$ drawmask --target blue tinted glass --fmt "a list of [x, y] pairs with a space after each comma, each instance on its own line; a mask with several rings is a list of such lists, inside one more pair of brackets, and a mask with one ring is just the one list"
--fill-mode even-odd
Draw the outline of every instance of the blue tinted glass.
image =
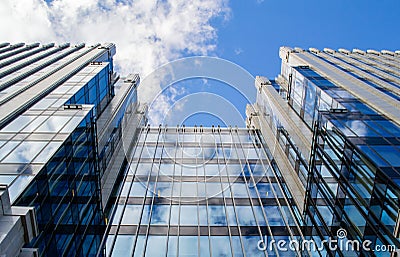
[[50, 142], [39, 154], [35, 159], [34, 162], [45, 163], [50, 159], [57, 150], [62, 144], [62, 142]]
[[48, 142], [28, 141], [24, 141], [14, 149], [3, 161], [5, 163], [28, 163], [32, 161], [38, 153], [40, 153], [47, 143]]
[[197, 256], [198, 254], [198, 237], [196, 236], [179, 236], [179, 256]]
[[2, 131], [9, 132], [17, 132], [19, 131], [35, 118], [35, 116], [20, 116], [18, 117], [8, 125], [2, 129]]
[[344, 122], [346, 126], [352, 130], [355, 134], [361, 137], [376, 137], [379, 135], [369, 127], [362, 121], [358, 120], [349, 120]]
[[198, 207], [199, 223], [200, 226], [206, 226], [208, 225], [207, 214], [207, 206], [205, 205], [199, 205]]
[[244, 236], [243, 239], [243, 243], [246, 255], [247, 256], [253, 256], [257, 257], [260, 256], [265, 256], [263, 252], [264, 251], [260, 251], [257, 246], [258, 246], [258, 242], [261, 238], [257, 236]]
[[239, 221], [239, 225], [244, 226], [255, 226], [257, 225], [255, 220], [253, 212], [251, 208], [251, 206], [236, 206], [237, 218], [238, 216]]
[[149, 235], [147, 240], [147, 244], [145, 256], [158, 257], [164, 257], [166, 252], [167, 242], [167, 237], [165, 236], [157, 236]]
[[284, 226], [285, 224], [285, 223], [282, 217], [278, 206], [264, 206], [264, 210], [270, 226]]
[[150, 211], [150, 206], [148, 205], [144, 205], [143, 209], [142, 216], [140, 224], [145, 225], [149, 223]]
[[144, 197], [146, 193], [146, 188], [144, 183], [140, 182], [132, 182], [132, 185], [131, 190], [129, 194], [130, 197]]
[[229, 225], [229, 226], [233, 226], [237, 225], [236, 214], [234, 208], [234, 206], [228, 206], [224, 207], [226, 208], [226, 213]]
[[113, 250], [112, 256], [123, 256], [130, 255], [131, 251], [132, 253], [134, 242], [134, 236], [130, 235], [117, 235]]
[[179, 209], [180, 209], [178, 205], [172, 205], [171, 208], [170, 224], [173, 225], [178, 225], [179, 221]]
[[367, 146], [363, 145], [358, 145], [358, 147], [361, 151], [364, 154], [372, 160], [376, 165], [384, 167], [391, 166], [387, 163], [375, 153], [372, 149]]
[[142, 206], [140, 205], [126, 205], [124, 213], [122, 219], [121, 224], [126, 225], [138, 225], [139, 223], [139, 219], [141, 214]]
[[114, 225], [118, 225], [120, 221], [123, 210], [124, 205], [117, 205], [117, 206], [114, 216], [113, 214], [112, 224]]
[[237, 236], [232, 236], [231, 239], [232, 243], [232, 247], [233, 255], [234, 257], [238, 257], [243, 256], [242, 248], [240, 240], [241, 239]]
[[0, 160], [5, 156], [11, 152], [21, 141], [10, 141], [5, 144], [4, 144], [0, 150]]
[[200, 236], [199, 238], [200, 248], [200, 252], [199, 256], [203, 257], [207, 257], [210, 256], [210, 248], [209, 237], [207, 236]]
[[68, 116], [51, 116], [36, 130], [39, 132], [57, 132], [69, 121], [70, 117]]
[[378, 146], [371, 146], [371, 148], [375, 150], [381, 157], [393, 166], [400, 167], [400, 152], [399, 152], [397, 147], [388, 145], [380, 145]]
[[386, 120], [375, 120], [373, 121], [364, 121], [369, 125], [371, 126], [378, 132], [382, 135], [385, 136], [391, 136], [400, 137], [400, 129], [398, 126], [391, 122]]
[[168, 241], [168, 251], [167, 256], [177, 256], [178, 238], [177, 236], [169, 236]]
[[160, 224], [167, 225], [169, 222], [170, 206], [168, 205], [153, 205], [151, 221], [151, 224]]
[[229, 256], [233, 255], [231, 253], [230, 241], [229, 236], [211, 236], [210, 242], [211, 241], [212, 256]]
[[226, 216], [224, 208], [224, 206], [217, 206], [209, 205], [208, 208], [208, 217], [210, 225], [211, 226], [225, 226], [227, 225]]
[[[140, 235], [139, 234], [137, 240], [134, 253], [134, 257], [141, 257], [143, 256], [144, 248], [145, 244], [146, 236]], [[126, 256], [127, 254], [126, 250], [125, 253], [119, 256]]]
[[182, 205], [181, 206], [180, 221], [180, 225], [188, 225], [195, 226], [198, 224], [197, 207], [198, 206]]

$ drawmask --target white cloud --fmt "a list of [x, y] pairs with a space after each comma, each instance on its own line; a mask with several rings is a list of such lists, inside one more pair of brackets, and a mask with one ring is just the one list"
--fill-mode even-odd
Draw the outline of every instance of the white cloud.
[[236, 55], [239, 55], [244, 52], [242, 48], [236, 48], [234, 51]]
[[[55, 0], [49, 3], [42, 0], [1, 0], [0, 5], [0, 42], [40, 42], [45, 43], [52, 42], [61, 43], [65, 42], [78, 43], [84, 42], [88, 44], [108, 42], [114, 42], [117, 46], [117, 54], [114, 59], [118, 69], [122, 75], [135, 72], [139, 72], [143, 77], [162, 64], [182, 56], [183, 52], [191, 54], [209, 55], [215, 48], [217, 35], [216, 30], [209, 21], [216, 17], [229, 17], [228, 0], [204, 0], [198, 1], [176, 0], [136, 0], [132, 1], [124, 0]], [[156, 91], [159, 85], [152, 85]]]

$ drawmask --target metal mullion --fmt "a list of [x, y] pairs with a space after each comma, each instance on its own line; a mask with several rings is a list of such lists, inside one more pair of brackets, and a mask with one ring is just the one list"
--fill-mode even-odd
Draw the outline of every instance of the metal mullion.
[[[181, 179], [179, 180], [180, 186], [180, 190], [178, 200], [179, 211], [178, 212], [178, 217], [177, 236], [178, 240], [177, 241], [177, 257], [179, 256], [179, 252], [180, 236], [180, 223], [181, 207], [182, 189], [182, 183]], [[183, 165], [182, 160], [183, 162], [183, 153], [184, 137], [185, 132], [184, 128], [180, 128], [182, 129], [182, 142], [181, 149], [182, 149], [181, 153], [181, 157], [180, 159], [181, 161], [179, 167], [180, 165], [180, 177], [182, 177], [182, 173]], [[179, 128], [177, 128], [178, 130], [177, 145], [179, 145]], [[175, 173], [174, 174], [175, 176]]]
[[[110, 253], [111, 255], [114, 249], [116, 239], [120, 228], [123, 215], [129, 196], [133, 184], [133, 180], [129, 187], [127, 196], [124, 202], [124, 206], [121, 215], [119, 222], [118, 221], [116, 232], [115, 232], [113, 240], [110, 247]], [[121, 188], [118, 191], [118, 196], [114, 203], [114, 208], [113, 206], [110, 213], [114, 213], [116, 211], [120, 197], [121, 192], [123, 187], [119, 187]], [[128, 170], [124, 176], [123, 182], [124, 181], [125, 182], [130, 170], [130, 161], [131, 157], [127, 157], [128, 165]], [[134, 155], [140, 142], [139, 143], [139, 139], [136, 144], [135, 143], [136, 147], [132, 153], [132, 157]], [[109, 231], [108, 227], [112, 226], [112, 224], [111, 220], [113, 220], [111, 218], [107, 225], [106, 231]], [[145, 140], [144, 140], [142, 144], [142, 147], [140, 155], [141, 157], [144, 148]], [[142, 134], [145, 129], [146, 131], [146, 128], [142, 128], [138, 137], [138, 140]], [[133, 175], [135, 175], [138, 165], [136, 165], [135, 171]], [[136, 241], [135, 239], [134, 243], [133, 252], [134, 250]], [[98, 252], [96, 257], [100, 257], [99, 252]], [[145, 139], [146, 139], [148, 131], [148, 129], [146, 135]], [[105, 236], [102, 241], [106, 239]], [[139, 159], [140, 161], [140, 156]]]
[[[196, 185], [197, 211], [197, 218], [198, 240], [198, 255], [199, 257], [201, 253], [200, 248], [201, 248], [200, 241], [201, 237], [200, 230], [200, 217], [199, 213], [200, 209], [200, 206], [199, 201], [200, 203], [198, 184], [198, 154], [196, 154], [195, 162], [196, 174]], [[197, 130], [193, 133], [194, 135], [195, 142], [197, 142]], [[199, 139], [199, 143], [198, 145], [200, 149], [199, 149], [201, 152], [202, 147], [200, 144], [200, 137]]]
[[[170, 205], [169, 213], [169, 217], [167, 233], [167, 243], [166, 248], [165, 257], [167, 257], [168, 252], [170, 228], [172, 210], [173, 194], [173, 188], [175, 180], [174, 177], [175, 173], [176, 159], [176, 155], [178, 147], [178, 144], [175, 144], [174, 158], [173, 167], [174, 167], [172, 175], [171, 184], [170, 202], [169, 207]], [[167, 130], [167, 128], [165, 128], [165, 133]], [[175, 141], [178, 142], [178, 141], [179, 140]], [[164, 141], [165, 144], [165, 139]], [[163, 137], [165, 138], [165, 136]]]
[[[263, 240], [263, 237], [262, 232], [259, 225], [258, 220], [255, 213], [254, 208], [253, 202], [252, 202], [250, 193], [247, 180], [242, 167], [243, 167], [243, 163], [242, 163], [239, 158], [241, 172], [243, 176], [243, 180], [244, 180], [246, 186], [246, 190], [248, 195], [250, 204], [257, 227], [261, 240]], [[267, 219], [265, 219], [269, 233], [273, 239], [273, 236], [272, 231], [270, 227]], [[237, 129], [236, 128], [236, 133], [239, 143], [240, 146], [242, 147], [239, 134]], [[235, 143], [235, 149], [237, 153], [238, 158], [239, 156], [239, 149], [238, 151], [237, 146]], [[278, 255], [276, 256], [280, 256], [279, 253], [276, 248], [276, 245], [274, 245], [275, 247], [275, 253]], [[245, 158], [246, 165], [248, 165], [247, 159]], [[260, 197], [258, 193], [256, 190], [258, 198], [260, 199]], [[266, 255], [266, 251], [263, 251], [264, 255]], [[248, 131], [247, 130], [247, 135], [249, 135]], [[242, 148], [241, 148], [243, 152], [244, 155], [244, 152]], [[249, 170], [249, 168], [251, 167], [247, 166]], [[255, 189], [257, 190], [256, 186]]]
[[[140, 227], [141, 227], [141, 221], [142, 219], [147, 196], [148, 188], [150, 179], [150, 175], [154, 165], [154, 163], [152, 163], [150, 171], [150, 174], [148, 175], [145, 193], [143, 198], [141, 214], [138, 222], [138, 226], [135, 235], [134, 247], [132, 252], [131, 255], [133, 257], [136, 249], [136, 244], [138, 239]], [[153, 156], [153, 160], [155, 156], [157, 151], [158, 145], [157, 143]], [[145, 139], [142, 150], [142, 154], [145, 145], [146, 139]], [[158, 142], [160, 134], [158, 134], [157, 141]], [[144, 247], [143, 251], [145, 252], [146, 249]], [[138, 167], [140, 163], [139, 161], [137, 167]], [[132, 184], [133, 184], [132, 182], [131, 186], [132, 188]], [[137, 168], [136, 169], [137, 171]], [[125, 205], [126, 207], [126, 204]], [[150, 220], [150, 217], [149, 218]]]
[[[233, 187], [231, 187], [230, 177], [229, 174], [228, 170], [228, 166], [227, 164], [226, 166], [226, 171], [229, 187], [230, 192], [233, 206], [234, 214], [236, 221], [239, 234], [239, 238], [241, 243], [241, 247], [243, 256], [246, 257], [246, 255], [243, 241], [242, 236], [240, 225], [237, 213], [236, 207], [236, 203], [233, 191]], [[222, 147], [222, 151], [226, 165], [228, 162], [225, 153], [223, 144], [220, 146]], [[230, 132], [231, 139], [233, 139], [232, 134], [232, 132]], [[221, 133], [220, 135], [219, 133], [220, 139], [222, 141]], [[232, 146], [234, 145], [233, 143]]]
[[[204, 184], [205, 200], [207, 219], [208, 238], [209, 246], [209, 253], [211, 257], [212, 257], [212, 252], [211, 237], [211, 233], [209, 217], [208, 197], [207, 190], [207, 179], [205, 165], [205, 159], [204, 152], [202, 149], [202, 165], [204, 173]], [[204, 133], [204, 132], [201, 127], [200, 132], [200, 134], [201, 132], [203, 137]], [[200, 146], [201, 144], [201, 140], [200, 142]]]
[[[216, 154], [218, 170], [218, 173], [220, 181], [221, 192], [223, 200], [224, 207], [227, 226], [229, 234], [230, 245], [231, 249], [231, 255], [234, 256], [234, 251], [233, 246], [231, 229], [229, 223], [228, 214], [226, 204], [226, 200], [223, 187], [221, 175], [220, 170], [220, 163], [218, 153], [218, 146], [216, 146]], [[227, 161], [224, 155], [223, 156], [226, 167], [227, 165]], [[220, 135], [220, 131], [218, 129], [217, 131], [218, 135], [221, 139]], [[215, 130], [213, 133], [214, 134]], [[222, 148], [222, 143], [221, 146]]]
[[[158, 162], [158, 170], [155, 181], [154, 180], [153, 194], [150, 207], [150, 212], [147, 230], [146, 231], [146, 238], [145, 242], [144, 249], [142, 256], [145, 257], [147, 244], [148, 240], [149, 233], [151, 222], [152, 215], [154, 203], [155, 195], [157, 195], [157, 193], [155, 190], [157, 187], [158, 179], [160, 171], [160, 167], [162, 158], [160, 158]], [[156, 155], [158, 149], [160, 144], [159, 139], [162, 132], [161, 125], [159, 129], [159, 134], [157, 142], [157, 147], [154, 154]], [[162, 157], [164, 149], [164, 145], [162, 141], [161, 152], [160, 157]], [[149, 176], [148, 176], [149, 178], [151, 177]]]
[[[277, 181], [277, 185], [284, 196], [284, 200], [287, 206], [289, 211], [292, 216], [297, 228], [303, 241], [304, 237], [296, 218], [291, 208], [282, 188], [280, 184], [273, 166], [272, 165], [271, 160], [267, 159], [271, 168], [272, 173], [274, 174], [275, 178]], [[294, 239], [295, 238], [290, 228], [288, 221], [285, 216], [282, 210], [282, 207], [277, 197], [276, 193], [269, 176], [264, 176], [267, 178], [269, 185], [270, 183], [271, 190], [274, 196], [277, 201], [276, 201], [283, 219], [292, 239]], [[260, 156], [258, 152], [256, 150], [256, 153], [262, 165], [264, 170], [266, 170], [266, 166], [264, 164], [263, 160]], [[260, 149], [264, 152], [265, 156], [269, 157], [268, 156], [268, 155], [262, 144], [261, 145]], [[253, 135], [251, 136], [256, 137], [257, 135], [254, 130], [248, 130], [251, 131]], [[255, 187], [257, 195], [259, 196], [259, 193], [257, 187]], [[252, 142], [254, 146], [255, 148], [256, 146], [253, 139], [252, 138]], [[308, 249], [307, 250], [309, 256], [312, 256]], [[302, 256], [301, 252], [297, 251], [300, 257], [301, 256]], [[262, 208], [263, 212], [264, 215], [265, 213], [264, 208]], [[254, 179], [253, 175], [251, 173], [251, 177]]]

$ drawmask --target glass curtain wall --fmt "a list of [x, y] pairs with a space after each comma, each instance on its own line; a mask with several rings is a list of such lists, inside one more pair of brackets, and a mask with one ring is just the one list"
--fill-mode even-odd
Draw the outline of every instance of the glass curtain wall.
[[[104, 239], [105, 250], [97, 255], [116, 256], [307, 256], [308, 252], [285, 252], [278, 250], [275, 244], [267, 244], [272, 240], [303, 240], [304, 224], [281, 174], [271, 159], [271, 154], [265, 146], [259, 131], [233, 128], [204, 128], [200, 127], [190, 128], [157, 128], [143, 127], [137, 144], [130, 158], [130, 165], [125, 176], [119, 193], [115, 198], [114, 215], [107, 228], [108, 233]], [[258, 241], [266, 239], [266, 251], [258, 250]]]

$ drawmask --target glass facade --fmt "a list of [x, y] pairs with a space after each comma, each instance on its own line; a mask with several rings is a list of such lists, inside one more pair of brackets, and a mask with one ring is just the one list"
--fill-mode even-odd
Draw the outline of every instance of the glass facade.
[[[399, 53], [355, 50], [351, 52], [346, 50], [281, 48], [282, 70], [276, 80], [256, 77], [257, 101], [247, 119], [247, 128], [227, 127], [146, 127], [146, 106], [138, 103], [137, 90], [140, 80], [137, 74], [121, 78], [114, 72], [113, 61], [115, 46], [111, 44], [89, 46], [64, 44], [30, 45], [0, 43], [0, 255], [14, 256], [209, 256], [395, 256], [393, 251], [400, 248], [400, 201], [400, 112], [398, 103], [400, 96]], [[361, 247], [349, 251], [342, 248], [343, 244], [362, 245], [366, 242], [372, 251]], [[333, 239], [342, 245], [335, 247], [325, 244]], [[313, 243], [317, 248], [303, 247]]]
[[[31, 249], [41, 256], [94, 256], [98, 251], [105, 228], [105, 206], [108, 201], [107, 195], [102, 195], [108, 182], [115, 185], [115, 181], [109, 179], [107, 169], [120, 141], [121, 120], [127, 112], [130, 116], [137, 111], [136, 87], [139, 82], [138, 76], [128, 82], [122, 80], [114, 73], [112, 57], [115, 53], [115, 46], [111, 44], [87, 47], [83, 44], [75, 46], [67, 44], [56, 46], [52, 44], [41, 46], [34, 45], [1, 55], [0, 70], [0, 101], [2, 105], [2, 122], [0, 133], [0, 184], [6, 187], [12, 208], [33, 206], [35, 211], [34, 221], [37, 225], [37, 232], [33, 239], [25, 242], [21, 249]], [[16, 110], [20, 110], [21, 114], [7, 113], [7, 103]], [[58, 72], [62, 74], [44, 85], [40, 84]], [[123, 162], [123, 159], [118, 161], [113, 160], [113, 164]], [[13, 236], [11, 232], [5, 236]]]
[[[400, 161], [399, 120], [389, 119], [390, 113], [385, 110], [382, 103], [394, 100], [398, 102], [400, 95], [397, 89], [400, 83], [393, 68], [399, 59], [395, 55], [368, 53], [357, 50], [351, 52], [344, 50], [337, 52], [327, 48], [322, 52], [317, 50], [285, 49], [287, 55], [282, 62], [282, 73], [279, 80], [271, 82], [285, 99], [287, 103], [309, 128], [313, 136], [310, 159], [305, 161], [307, 167], [305, 208], [303, 213], [307, 225], [312, 228], [312, 238], [316, 241], [331, 238], [340, 241], [337, 231], [344, 228], [346, 232], [346, 241], [354, 240], [359, 245], [368, 240], [371, 251], [362, 247], [349, 252], [339, 248], [333, 249], [326, 247], [326, 256], [392, 256], [394, 250], [400, 248], [398, 227], [399, 223], [398, 218], [400, 189], [399, 184]], [[356, 87], [371, 88], [364, 89], [374, 93], [374, 98], [365, 96], [362, 91], [357, 91]], [[260, 107], [265, 107], [261, 98], [257, 102]], [[382, 77], [390, 70], [392, 77]], [[392, 108], [392, 112], [398, 113], [399, 109]], [[300, 180], [304, 183], [304, 177], [299, 174]], [[296, 58], [291, 64], [290, 58]], [[379, 251], [379, 249], [390, 249], [385, 251]], [[353, 60], [363, 60], [357, 63]]]
[[143, 127], [133, 153], [119, 192], [115, 198], [114, 215], [107, 228], [108, 233], [104, 241], [106, 256], [267, 256], [297, 256], [293, 251], [288, 255], [275, 247], [264, 251], [257, 249], [258, 241], [265, 238], [279, 240], [302, 239], [303, 221], [281, 174], [276, 164], [272, 161], [271, 156], [259, 131], [255, 130], [232, 128], [162, 128]]

